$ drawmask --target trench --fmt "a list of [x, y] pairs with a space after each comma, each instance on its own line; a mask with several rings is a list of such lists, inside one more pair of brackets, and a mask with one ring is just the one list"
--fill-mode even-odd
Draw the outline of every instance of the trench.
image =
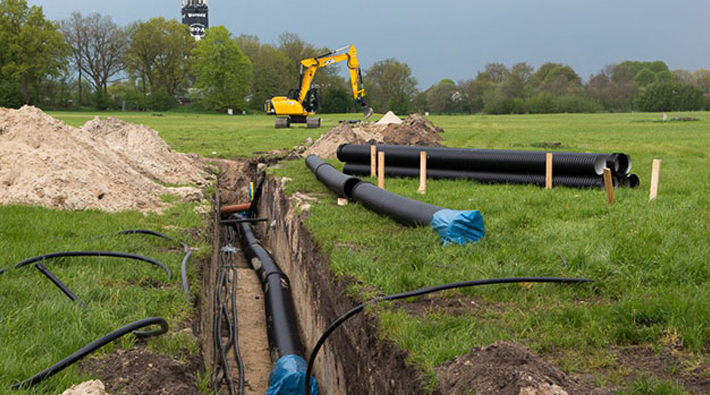
[[[258, 207], [257, 217], [269, 218], [266, 222], [254, 224], [257, 237], [289, 278], [301, 339], [306, 349], [306, 360], [310, 355], [310, 351], [329, 324], [341, 314], [361, 302], [344, 293], [352, 279], [334, 276], [329, 268], [328, 262], [303, 224], [307, 211], [298, 209], [298, 200], [286, 195], [281, 180], [267, 175]], [[426, 393], [417, 371], [406, 363], [407, 354], [389, 341], [380, 339], [378, 317], [367, 313], [355, 317], [331, 336], [317, 358], [314, 371], [322, 394], [403, 394]], [[245, 394], [263, 394], [267, 387], [268, 376], [275, 362], [269, 354], [263, 295], [260, 282], [239, 251], [237, 267], [237, 310], [239, 334], [239, 346], [245, 369]], [[206, 366], [212, 370], [216, 364], [214, 340], [209, 335], [213, 333], [214, 309], [212, 304], [220, 259], [220, 246], [223, 236], [216, 211], [211, 228], [213, 247], [212, 259], [202, 270], [203, 283], [200, 306], [200, 328], [203, 358]], [[264, 167], [255, 160], [245, 162], [221, 162], [222, 173], [216, 199], [221, 204], [234, 204], [246, 202], [248, 185]], [[234, 368], [231, 372], [236, 381], [238, 374]]]

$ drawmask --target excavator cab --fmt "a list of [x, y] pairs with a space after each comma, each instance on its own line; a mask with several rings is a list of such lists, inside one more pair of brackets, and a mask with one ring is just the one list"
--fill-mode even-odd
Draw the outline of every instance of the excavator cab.
[[310, 112], [317, 112], [320, 108], [320, 94], [318, 88], [311, 88], [308, 92], [305, 99], [303, 103], [304, 110]]

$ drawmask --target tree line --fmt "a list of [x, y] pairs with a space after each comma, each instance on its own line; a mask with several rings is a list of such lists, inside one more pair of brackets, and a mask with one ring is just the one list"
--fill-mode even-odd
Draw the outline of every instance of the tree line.
[[[261, 112], [265, 100], [299, 86], [300, 60], [329, 52], [329, 48], [316, 46], [291, 33], [282, 33], [275, 44], [263, 43], [256, 36], [244, 35], [235, 36], [222, 26], [210, 28], [202, 40], [196, 41], [190, 35], [189, 28], [178, 21], [155, 18], [119, 27], [108, 15], [74, 13], [68, 19], [56, 22], [47, 20], [40, 7], [27, 5], [26, 0], [0, 0], [0, 106], [15, 107], [28, 103], [50, 108], [150, 110], [163, 111], [178, 107], [190, 110], [222, 111], [227, 110]], [[628, 61], [608, 66], [585, 82], [570, 66], [548, 62], [536, 69], [524, 62], [509, 66], [491, 62], [472, 79], [455, 82], [447, 78], [423, 91], [417, 89], [418, 83], [407, 64], [392, 58], [376, 62], [363, 72], [368, 102], [377, 112], [393, 111], [401, 115], [412, 112], [513, 114], [529, 113], [624, 111], [674, 111], [710, 109], [710, 70], [670, 70], [665, 63]], [[358, 111], [346, 80], [335, 66], [319, 70], [314, 81], [321, 91], [321, 113], [338, 113]]]

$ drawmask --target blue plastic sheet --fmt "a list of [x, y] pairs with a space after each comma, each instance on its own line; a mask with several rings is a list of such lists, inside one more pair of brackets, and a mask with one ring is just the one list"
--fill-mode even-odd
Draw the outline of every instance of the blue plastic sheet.
[[[291, 354], [281, 357], [277, 362], [269, 376], [269, 387], [264, 395], [303, 395], [305, 392], [305, 379], [307, 367], [307, 363], [301, 356]], [[315, 395], [319, 395], [319, 391], [317, 383], [314, 377], [311, 377], [311, 394]]]
[[442, 209], [433, 215], [431, 223], [432, 228], [441, 236], [442, 242], [446, 245], [452, 243], [463, 245], [476, 242], [484, 236], [485, 232], [483, 217], [480, 212], [476, 210], [470, 211], [461, 211], [446, 209]]

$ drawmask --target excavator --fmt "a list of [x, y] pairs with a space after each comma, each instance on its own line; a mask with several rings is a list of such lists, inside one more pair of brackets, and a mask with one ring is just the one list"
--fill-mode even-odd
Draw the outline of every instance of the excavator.
[[356, 48], [350, 45], [316, 57], [301, 60], [300, 88], [290, 90], [287, 96], [277, 96], [266, 100], [265, 107], [266, 114], [276, 115], [275, 128], [289, 128], [291, 124], [304, 123], [310, 128], [319, 128], [321, 123], [320, 118], [308, 116], [314, 115], [319, 105], [319, 93], [317, 88], [311, 88], [311, 84], [318, 69], [346, 60], [350, 74], [353, 96], [356, 102], [362, 106], [365, 120], [373, 114], [373, 110], [364, 101], [365, 92], [362, 82], [362, 77], [357, 56]]

